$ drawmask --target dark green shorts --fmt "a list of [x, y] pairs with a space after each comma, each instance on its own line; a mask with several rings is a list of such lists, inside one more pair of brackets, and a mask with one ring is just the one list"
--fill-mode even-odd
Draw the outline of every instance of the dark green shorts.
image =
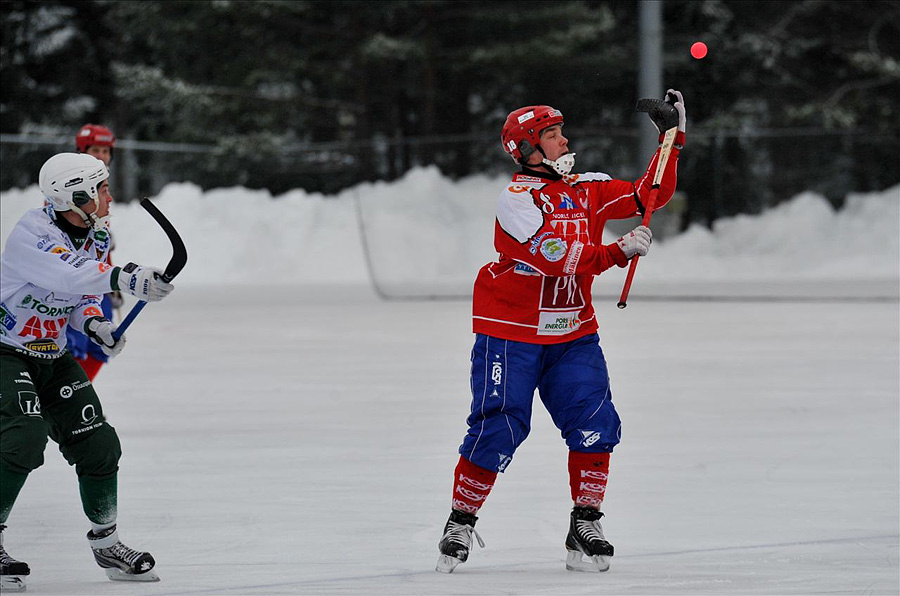
[[[115, 471], [120, 453], [119, 443], [114, 430], [106, 422], [98, 396], [80, 365], [67, 351], [55, 359], [36, 358], [0, 344], [0, 458], [11, 470], [27, 473], [41, 465], [48, 436], [56, 442], [69, 463], [76, 466], [77, 474], [107, 474]], [[80, 469], [86, 464], [89, 469]]]

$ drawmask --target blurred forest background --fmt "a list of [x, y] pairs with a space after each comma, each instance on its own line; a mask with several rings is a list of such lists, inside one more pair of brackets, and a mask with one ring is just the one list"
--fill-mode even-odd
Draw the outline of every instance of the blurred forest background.
[[[205, 188], [241, 185], [281, 193], [293, 188], [332, 193], [360, 181], [396, 179], [412, 167], [435, 164], [449, 177], [514, 171], [515, 166], [500, 149], [499, 131], [507, 112], [522, 105], [547, 103], [563, 111], [571, 149], [578, 153], [578, 171], [599, 170], [620, 178], [636, 177], [650, 156], [637, 156], [638, 3], [632, 0], [604, 1], [257, 1], [37, 1], [3, 0], [0, 60], [2, 189], [34, 184], [41, 164], [52, 152], [73, 149], [75, 131], [86, 122], [108, 125], [119, 139], [113, 164], [118, 200], [155, 193], [168, 181], [191, 181]], [[900, 180], [900, 0], [801, 0], [787, 1], [663, 0], [664, 86], [682, 90], [688, 112], [688, 141], [680, 163], [681, 225], [761, 210], [808, 188], [819, 192], [839, 207], [848, 192], [886, 189]], [[694, 41], [707, 42], [710, 52], [704, 60], [692, 59], [688, 50]]]

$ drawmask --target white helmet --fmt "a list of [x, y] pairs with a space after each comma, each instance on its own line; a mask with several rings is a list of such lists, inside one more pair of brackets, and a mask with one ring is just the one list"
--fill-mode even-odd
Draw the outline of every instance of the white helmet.
[[[60, 153], [47, 160], [42, 167], [39, 174], [39, 186], [43, 194], [55, 211], [74, 211], [80, 215], [89, 226], [97, 227], [105, 223], [95, 214], [99, 207], [99, 188], [101, 183], [109, 178], [109, 170], [102, 161], [88, 154]], [[88, 216], [80, 208], [93, 200], [97, 208]]]

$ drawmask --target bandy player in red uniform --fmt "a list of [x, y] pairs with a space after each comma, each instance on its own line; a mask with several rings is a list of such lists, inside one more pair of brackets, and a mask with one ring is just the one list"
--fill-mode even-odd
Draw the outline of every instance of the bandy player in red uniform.
[[[611, 452], [620, 439], [621, 423], [612, 401], [605, 359], [599, 343], [598, 326], [591, 300], [592, 278], [615, 266], [625, 267], [635, 255], [645, 256], [650, 248], [651, 231], [641, 225], [612, 244], [601, 244], [605, 221], [643, 216], [659, 156], [658, 149], [644, 174], [635, 181], [615, 180], [603, 173], [571, 174], [575, 153], [570, 154], [561, 112], [544, 105], [519, 108], [509, 115], [502, 130], [501, 145], [522, 168], [500, 194], [495, 225], [495, 246], [500, 259], [481, 268], [474, 286], [473, 329], [476, 334], [471, 370], [472, 406], [454, 477], [452, 511], [439, 544], [438, 571], [449, 573], [468, 556], [475, 533], [476, 514], [493, 488], [498, 472], [504, 472], [529, 430], [535, 388], [570, 450], [568, 464], [573, 504], [566, 541], [568, 570], [606, 571], [614, 551], [603, 535], [600, 508], [606, 489]], [[675, 191], [677, 159], [685, 139], [685, 110], [681, 92], [668, 90], [665, 109], [650, 114], [661, 133], [677, 124], [675, 145], [666, 164], [657, 199], [657, 208], [664, 206]]]

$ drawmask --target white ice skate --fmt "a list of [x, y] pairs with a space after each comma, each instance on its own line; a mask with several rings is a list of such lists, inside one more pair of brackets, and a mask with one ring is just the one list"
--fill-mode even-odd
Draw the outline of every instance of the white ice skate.
[[154, 569], [155, 561], [150, 553], [134, 550], [120, 543], [115, 525], [97, 536], [91, 531], [87, 536], [97, 563], [103, 569], [110, 580], [121, 581], [155, 582], [160, 579]]

